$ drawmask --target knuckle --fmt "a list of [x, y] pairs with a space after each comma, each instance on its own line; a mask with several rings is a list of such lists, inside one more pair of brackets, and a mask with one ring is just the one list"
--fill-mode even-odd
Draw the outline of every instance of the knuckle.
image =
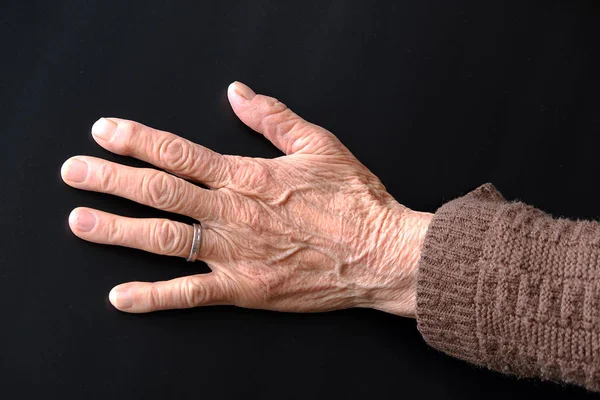
[[149, 306], [151, 310], [158, 310], [162, 308], [162, 304], [164, 303], [163, 298], [163, 296], [156, 285], [155, 284], [151, 284], [150, 289], [149, 287], [148, 298]]
[[271, 294], [271, 286], [277, 287], [280, 282], [275, 278], [275, 274], [271, 272], [265, 272], [258, 269], [249, 268], [246, 272], [247, 279], [225, 286], [229, 297], [234, 304], [239, 306], [253, 308], [264, 308], [276, 295]]
[[183, 302], [189, 307], [194, 307], [202, 304], [206, 304], [210, 299], [210, 293], [209, 289], [200, 283], [200, 281], [193, 276], [182, 279], [180, 286], [180, 297]]
[[117, 131], [117, 141], [120, 147], [123, 154], [130, 154], [133, 149], [134, 138], [140, 128], [140, 124], [132, 121], [122, 121], [118, 123]]
[[109, 243], [122, 243], [124, 239], [124, 233], [122, 225], [118, 223], [116, 219], [112, 218], [106, 225], [106, 238]]
[[337, 139], [337, 137], [330, 132], [319, 129], [316, 129], [308, 139], [306, 146], [312, 148], [315, 154], [332, 155], [338, 155], [351, 156], [344, 145]]
[[181, 245], [182, 239], [181, 233], [175, 224], [169, 221], [160, 221], [155, 223], [153, 236], [155, 241], [155, 247], [159, 250], [160, 254], [169, 255], [178, 254], [182, 247]]
[[264, 102], [267, 106], [269, 110], [270, 114], [276, 114], [283, 111], [287, 110], [288, 108], [285, 104], [276, 98], [274, 97], [262, 95], [257, 95], [256, 97], [258, 101], [260, 101]]
[[307, 128], [307, 126], [303, 119], [293, 113], [292, 115], [287, 115], [280, 121], [275, 125], [274, 131], [275, 135], [284, 137], [283, 136], [287, 135], [292, 132], [301, 132], [302, 130]]
[[171, 209], [175, 208], [177, 201], [175, 187], [176, 181], [166, 174], [158, 172], [150, 175], [146, 180], [144, 191], [147, 194], [149, 202], [152, 206], [163, 209]]
[[244, 157], [237, 155], [221, 155], [220, 157], [222, 162], [214, 166], [213, 173], [216, 177], [216, 180], [220, 183], [219, 187], [223, 187], [227, 186], [231, 184], [235, 177], [235, 172], [239, 164], [243, 162]]
[[193, 157], [193, 151], [190, 145], [180, 138], [168, 138], [162, 142], [158, 150], [158, 154], [159, 160], [167, 166], [171, 170], [175, 172], [189, 172], [192, 168], [194, 160]]
[[240, 186], [260, 191], [268, 186], [271, 180], [271, 170], [260, 162], [251, 161], [249, 162], [243, 162], [238, 164], [233, 174], [233, 180]]
[[118, 182], [118, 176], [117, 178], [118, 171], [113, 164], [109, 163], [102, 163], [97, 170], [98, 182], [98, 186], [99, 190], [103, 192], [112, 193], [116, 190], [116, 186]]
[[285, 104], [275, 99], [271, 99], [273, 100], [267, 101], [268, 106], [263, 118], [262, 123], [265, 124], [265, 128], [271, 126], [276, 126], [283, 122], [288, 120], [295, 115], [291, 111]]
[[222, 219], [227, 217], [239, 202], [236, 195], [235, 196], [230, 188], [221, 188], [218, 192], [212, 191], [208, 193], [208, 197], [202, 207], [211, 210], [211, 219]]
[[[216, 157], [210, 158], [211, 161], [203, 166], [206, 171], [205, 177], [208, 177], [208, 181], [214, 186], [223, 186], [223, 182], [230, 181], [231, 175], [230, 166], [227, 162], [223, 155], [217, 155]], [[207, 156], [206, 159], [209, 159]]]
[[256, 300], [255, 292], [248, 290], [249, 288], [247, 284], [247, 277], [236, 277], [224, 275], [216, 275], [216, 281], [220, 300], [236, 306], [248, 308], [260, 308], [261, 305]]

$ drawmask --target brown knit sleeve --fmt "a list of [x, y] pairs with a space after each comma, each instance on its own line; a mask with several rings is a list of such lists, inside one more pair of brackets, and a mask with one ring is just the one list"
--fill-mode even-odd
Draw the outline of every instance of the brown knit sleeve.
[[518, 202], [507, 202], [491, 184], [486, 184], [465, 196], [447, 203], [437, 211], [428, 230], [421, 256], [417, 278], [417, 315], [418, 327], [426, 342], [449, 355], [498, 371], [525, 377], [532, 377], [578, 384], [600, 392], [600, 222], [555, 219], [539, 210]]

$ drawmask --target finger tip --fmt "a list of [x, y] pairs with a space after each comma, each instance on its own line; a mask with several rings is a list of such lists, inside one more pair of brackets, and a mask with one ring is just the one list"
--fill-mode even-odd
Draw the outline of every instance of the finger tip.
[[110, 121], [105, 117], [101, 117], [93, 123], [91, 129], [91, 133], [94, 138], [98, 138], [97, 132], [105, 125]]
[[110, 141], [119, 123], [112, 118], [105, 117], [101, 117], [91, 126], [91, 134], [94, 139], [97, 143], [106, 142]]
[[61, 172], [61, 176], [65, 182], [66, 180], [67, 182], [67, 175], [73, 165], [73, 161], [79, 159], [79, 156], [72, 156], [63, 162], [60, 172]]
[[67, 159], [66, 162], [65, 160], [61, 166], [60, 172], [62, 180], [66, 182], [66, 177], [70, 164], [71, 159]]
[[233, 94], [236, 86], [237, 81], [234, 81], [230, 83], [227, 90], [228, 94]]
[[110, 302], [114, 307], [118, 309], [117, 302], [117, 295], [116, 291], [117, 287], [115, 287], [111, 289], [108, 296]]
[[235, 105], [237, 97], [238, 97], [237, 93], [235, 91], [236, 85], [235, 87], [235, 82], [231, 82], [233, 83], [230, 83], [227, 89], [227, 96], [229, 100], [230, 104]]
[[133, 308], [134, 302], [133, 294], [131, 293], [129, 289], [132, 285], [125, 284], [121, 284], [112, 288], [109, 294], [109, 300], [112, 305], [116, 308], [121, 311], [130, 312], [136, 312], [135, 308]]
[[131, 310], [126, 309], [129, 307], [123, 307], [122, 302], [119, 298], [119, 287], [122, 285], [118, 285], [118, 286], [113, 287], [110, 291], [108, 295], [108, 299], [112, 306], [116, 309], [120, 311], [127, 312], [131, 312]]
[[92, 126], [92, 131], [95, 129], [93, 128], [99, 124], [102, 124], [106, 118], [102, 116], [100, 117], [96, 120]]
[[88, 240], [90, 234], [96, 225], [97, 221], [96, 215], [87, 208], [83, 207], [77, 207], [71, 211], [68, 220], [71, 231], [77, 236]]
[[248, 86], [239, 81], [235, 80], [236, 81], [231, 82], [229, 86], [229, 89], [235, 91], [237, 88], [238, 90], [243, 87], [248, 87]]
[[250, 87], [238, 81], [234, 81], [229, 85], [228, 90], [228, 96], [231, 103], [238, 102], [245, 102], [251, 100], [256, 94]]
[[75, 231], [75, 229], [77, 225], [78, 218], [79, 208], [74, 208], [70, 213], [68, 219], [69, 225], [72, 231]]
[[76, 236], [81, 237], [81, 231], [78, 226], [80, 222], [80, 213], [82, 209], [82, 207], [77, 207], [70, 212], [68, 219], [68, 223], [71, 230]]

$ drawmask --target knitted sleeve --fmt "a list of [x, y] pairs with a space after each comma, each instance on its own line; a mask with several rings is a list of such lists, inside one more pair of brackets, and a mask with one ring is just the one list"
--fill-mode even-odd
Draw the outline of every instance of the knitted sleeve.
[[524, 377], [533, 377], [576, 384], [600, 392], [600, 222], [555, 219], [539, 210], [519, 202], [507, 202], [491, 184], [486, 184], [465, 196], [447, 203], [436, 212], [428, 231], [421, 255], [417, 277], [417, 317], [418, 327], [426, 342], [449, 355], [498, 371]]

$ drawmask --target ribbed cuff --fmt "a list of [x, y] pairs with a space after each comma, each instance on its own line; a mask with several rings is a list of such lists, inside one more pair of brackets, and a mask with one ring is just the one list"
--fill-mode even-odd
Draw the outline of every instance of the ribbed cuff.
[[444, 205], [436, 212], [427, 232], [422, 251], [417, 274], [417, 318], [418, 328], [426, 342], [433, 347], [450, 355], [479, 365], [483, 365], [477, 333], [475, 302], [484, 238], [500, 207], [506, 201], [492, 184], [485, 184], [466, 195]]

